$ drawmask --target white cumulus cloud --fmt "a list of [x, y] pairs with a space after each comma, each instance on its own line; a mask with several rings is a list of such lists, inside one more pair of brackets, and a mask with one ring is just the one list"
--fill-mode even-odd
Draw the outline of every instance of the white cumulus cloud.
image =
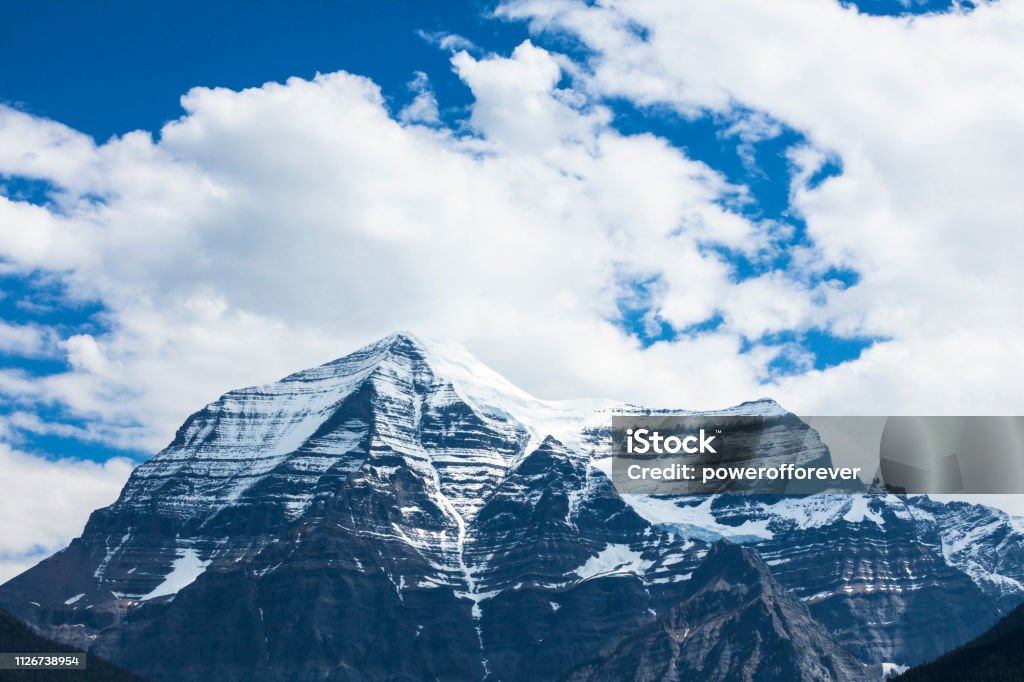
[[735, 329], [646, 351], [614, 323], [618, 301], [633, 279], [660, 277], [666, 282], [657, 303], [672, 323], [698, 323], [725, 303], [732, 288], [729, 266], [702, 246], [713, 243], [758, 254], [775, 229], [723, 208], [746, 192], [652, 134], [625, 136], [611, 128], [607, 108], [560, 84], [562, 71], [557, 56], [526, 41], [509, 56], [453, 54], [453, 67], [475, 95], [467, 134], [413, 122], [423, 115], [394, 119], [372, 81], [343, 72], [242, 90], [195, 88], [181, 99], [186, 113], [153, 136], [138, 131], [99, 145], [80, 133], [11, 109], [0, 109], [0, 139], [17, 134], [24, 150], [0, 158], [0, 172], [42, 178], [61, 188], [51, 207], [0, 199], [0, 252], [21, 272], [59, 271], [73, 297], [100, 299], [109, 331], [77, 333], [60, 341], [71, 370], [30, 381], [11, 373], [1, 385], [26, 406], [34, 401], [57, 403], [116, 445], [158, 449], [187, 414], [231, 387], [266, 381], [339, 355], [399, 327], [460, 341], [527, 388], [543, 396], [611, 394], [670, 405], [722, 405], [757, 394], [758, 354], [739, 355]]
[[[506, 4], [503, 15], [529, 19], [537, 33], [570, 32], [590, 47], [586, 63], [528, 40], [506, 55], [492, 55], [455, 38], [440, 38], [474, 98], [465, 129], [447, 129], [426, 75], [410, 74], [417, 99], [394, 117], [372, 80], [342, 72], [242, 90], [195, 88], [182, 97], [183, 114], [158, 131], [137, 131], [100, 143], [59, 123], [0, 107], [0, 174], [44, 179], [56, 189], [46, 207], [0, 197], [0, 255], [6, 273], [47, 273], [65, 283], [68, 297], [102, 302], [104, 329], [70, 333], [5, 325], [0, 343], [25, 355], [48, 349], [67, 358], [69, 370], [37, 379], [13, 370], [0, 371], [0, 390], [25, 413], [37, 404], [57, 405], [82, 423], [80, 436], [153, 451], [164, 445], [186, 414], [231, 388], [270, 380], [337, 356], [400, 327], [460, 341], [512, 380], [544, 398], [599, 395], [670, 407], [713, 408], [768, 394], [804, 413], [1019, 413], [1024, 367], [1021, 308], [1024, 199], [1018, 187], [1024, 160], [1021, 4], [1003, 1], [962, 13], [905, 18], [871, 17], [826, 0], [580, 2], [537, 0]], [[751, 193], [655, 134], [620, 134], [612, 124], [615, 100], [692, 115], [712, 114], [731, 123], [723, 135], [749, 148], [789, 127], [807, 139], [787, 156], [795, 169], [790, 209], [806, 222], [809, 242], [790, 252], [792, 267], [738, 283], [713, 246], [736, 250], [756, 262], [774, 254], [781, 225], [739, 213]], [[743, 337], [816, 328], [885, 339], [845, 365], [817, 371], [800, 347], [747, 346]], [[651, 314], [681, 329], [720, 316], [717, 328], [644, 347], [614, 321], [636, 282], [646, 282]], [[853, 269], [861, 279], [846, 290], [815, 281], [832, 267]], [[775, 378], [768, 369], [779, 352], [804, 372]], [[843, 171], [818, 185], [809, 180], [828, 158]], [[23, 418], [7, 428], [57, 428]]]
[[132, 470], [132, 463], [122, 458], [115, 458], [101, 464], [71, 458], [50, 460], [18, 451], [0, 442], [0, 465], [4, 491], [0, 499], [0, 583], [5, 582], [66, 545], [73, 538], [81, 533], [88, 511], [113, 503]]
[[[641, 0], [587, 3], [570, 0], [523, 0], [504, 4], [503, 15], [531, 20], [534, 31], [571, 33], [593, 51], [580, 75], [594, 96], [627, 98], [640, 106], [669, 107], [689, 117], [702, 112], [741, 117], [757, 111], [755, 130], [776, 121], [804, 134], [809, 143], [789, 154], [798, 169], [791, 190], [792, 209], [804, 218], [816, 250], [795, 256], [807, 268], [822, 271], [838, 263], [861, 274], [859, 284], [844, 291], [817, 291], [812, 296], [773, 286], [774, 280], [741, 284], [726, 306], [727, 319], [751, 333], [814, 319], [840, 333], [886, 338], [852, 363], [781, 379], [770, 391], [790, 406], [810, 411], [898, 413], [1020, 413], [1020, 386], [1024, 378], [1024, 309], [1019, 304], [1023, 292], [1024, 200], [1018, 181], [1024, 171], [1024, 72], [1017, 66], [1024, 61], [1024, 5], [1016, 2], [982, 3], [975, 10], [907, 17], [870, 17], [849, 6], [817, 0], [756, 1]], [[806, 182], [828, 157], [840, 162], [842, 173], [818, 185]], [[822, 295], [826, 305], [808, 305]]]

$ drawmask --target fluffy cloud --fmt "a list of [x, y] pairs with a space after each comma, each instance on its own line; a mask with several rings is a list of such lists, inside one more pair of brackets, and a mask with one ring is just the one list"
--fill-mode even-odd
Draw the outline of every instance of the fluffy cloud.
[[116, 458], [101, 464], [72, 459], [47, 460], [18, 451], [0, 443], [0, 468], [4, 473], [4, 493], [0, 498], [0, 584], [18, 574], [65, 545], [81, 532], [87, 511], [112, 503], [131, 472], [132, 465], [128, 460]]
[[58, 338], [52, 329], [37, 325], [27, 324], [11, 324], [0, 320], [0, 352], [22, 357], [44, 357], [56, 355]]
[[[840, 332], [889, 338], [854, 361], [829, 370], [790, 376], [769, 390], [804, 411], [863, 412], [1020, 413], [1020, 386], [1024, 378], [1024, 313], [1021, 309], [1024, 199], [1017, 182], [1024, 169], [1024, 138], [1019, 123], [1024, 113], [1024, 45], [1017, 37], [1024, 26], [1024, 6], [1010, 2], [983, 4], [973, 11], [900, 18], [866, 16], [849, 6], [816, 0], [699, 2], [650, 0], [595, 3], [525, 0], [504, 5], [505, 16], [530, 19], [536, 32], [568, 32], [594, 53], [580, 73], [593, 97], [625, 97], [642, 106], [670, 106], [685, 116], [708, 111], [728, 116], [751, 110], [805, 134], [810, 146], [790, 151], [797, 168], [790, 206], [804, 217], [817, 249], [802, 265], [819, 271], [837, 262], [860, 273], [860, 284], [846, 290], [817, 292], [828, 304], [815, 307], [799, 292], [791, 299], [771, 281], [741, 284], [725, 311], [734, 325], [751, 333], [814, 319]], [[806, 182], [829, 155], [841, 163], [843, 172], [819, 185]]]
[[40, 401], [60, 404], [116, 444], [157, 449], [187, 413], [231, 387], [276, 379], [296, 369], [330, 359], [397, 328], [410, 328], [433, 336], [458, 339], [531, 390], [550, 397], [611, 393], [672, 405], [731, 403], [756, 393], [757, 355], [737, 355], [737, 334], [727, 331], [641, 353], [638, 342], [613, 323], [619, 298], [635, 278], [663, 277], [660, 305], [666, 318], [681, 325], [699, 322], [724, 303], [731, 289], [729, 268], [701, 245], [712, 243], [756, 253], [770, 237], [771, 227], [754, 223], [722, 207], [744, 191], [650, 134], [624, 137], [608, 125], [608, 110], [559, 85], [562, 71], [554, 55], [527, 42], [508, 57], [475, 58], [459, 51], [452, 64], [476, 96], [468, 135], [415, 123], [422, 115], [393, 119], [373, 82], [344, 72], [246, 90], [194, 89], [181, 100], [186, 114], [163, 128], [157, 141], [141, 131], [98, 145], [79, 133], [10, 109], [0, 110], [0, 137], [17, 134], [23, 141], [0, 159], [0, 172], [43, 178], [60, 189], [49, 207], [0, 200], [0, 251], [23, 272], [62, 270], [71, 295], [102, 300], [109, 332], [75, 334], [60, 342], [72, 369], [34, 380], [8, 375], [9, 393], [26, 405]]
[[418, 123], [430, 125], [437, 125], [441, 123], [437, 100], [430, 86], [429, 78], [426, 73], [418, 70], [413, 80], [409, 82], [408, 86], [411, 91], [415, 93], [415, 98], [399, 112], [399, 120], [408, 123]]
[[[414, 103], [393, 117], [373, 81], [343, 72], [243, 90], [196, 88], [182, 98], [184, 114], [154, 135], [139, 131], [100, 144], [60, 124], [0, 108], [0, 173], [44, 179], [56, 188], [47, 207], [0, 198], [0, 254], [16, 272], [59, 272], [70, 297], [101, 300], [108, 329], [60, 339], [70, 370], [42, 378], [0, 373], [0, 389], [23, 406], [52, 403], [85, 420], [87, 436], [154, 451], [187, 413], [232, 387], [266, 381], [334, 357], [400, 327], [460, 341], [518, 384], [545, 398], [602, 395], [666, 406], [710, 408], [769, 394], [804, 412], [1018, 412], [1024, 360], [1021, 348], [1021, 195], [1015, 185], [1022, 161], [1019, 5], [1005, 2], [962, 14], [903, 19], [868, 17], [830, 2], [728, 0], [710, 3], [647, 0], [627, 3], [523, 2], [506, 5], [505, 15], [531, 19], [537, 31], [572, 32], [594, 55], [584, 64], [526, 41], [507, 56], [456, 51], [451, 64], [475, 96], [466, 131], [442, 126], [426, 76], [413, 79]], [[619, 134], [611, 123], [614, 97], [694, 115], [710, 111], [734, 121], [727, 133], [749, 147], [787, 127], [803, 132], [808, 143], [789, 152], [795, 170], [791, 208], [806, 220], [810, 242], [791, 250], [792, 267], [738, 283], [712, 245], [741, 252], [754, 261], [777, 248], [777, 224], [753, 221], [732, 208], [750, 200], [747, 191], [653, 134]], [[742, 338], [812, 328], [889, 338], [843, 366], [764, 381], [779, 349], [745, 344]], [[715, 329], [644, 347], [613, 321], [637, 282], [646, 282], [651, 314], [679, 329], [721, 317]], [[861, 281], [845, 290], [813, 282], [833, 266], [857, 270]], [[829, 157], [841, 162], [843, 173], [817, 185], [809, 180]], [[794, 366], [809, 367], [808, 358], [789, 348]]]

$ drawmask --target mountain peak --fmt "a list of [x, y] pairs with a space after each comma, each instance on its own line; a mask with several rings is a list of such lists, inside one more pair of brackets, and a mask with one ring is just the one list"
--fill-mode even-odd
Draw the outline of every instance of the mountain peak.
[[705, 563], [708, 567], [721, 566], [740, 566], [752, 570], [769, 572], [767, 565], [757, 551], [731, 541], [726, 538], [722, 538], [712, 544], [705, 559]]
[[460, 343], [440, 340], [408, 331], [399, 330], [331, 363], [291, 376], [296, 377], [306, 374], [317, 374], [325, 369], [380, 362], [387, 357], [401, 356], [412, 357], [421, 362], [437, 380], [448, 383], [461, 399], [483, 417], [519, 422], [530, 432], [533, 446], [538, 446], [546, 436], [553, 436], [568, 447], [577, 444], [579, 434], [585, 427], [607, 418], [609, 409], [623, 406], [621, 402], [605, 399], [547, 400], [535, 397], [480, 360]]
[[418, 335], [405, 330], [398, 330], [369, 343], [368, 346], [380, 346], [388, 348], [401, 345], [418, 346], [422, 346]]
[[425, 344], [420, 336], [412, 332], [404, 330], [398, 330], [367, 345], [365, 348], [376, 347], [389, 350], [394, 349], [413, 349], [425, 354], [427, 352]]
[[396, 356], [413, 359], [423, 363], [437, 379], [451, 383], [457, 388], [463, 388], [468, 395], [496, 397], [521, 401], [537, 401], [533, 397], [482, 362], [460, 344], [431, 338], [407, 331], [400, 330], [374, 341], [351, 353], [320, 366], [290, 375], [286, 380], [312, 374], [321, 374], [324, 369], [330, 368], [335, 370], [376, 365]]
[[776, 587], [769, 568], [759, 553], [755, 550], [722, 538], [711, 546], [703, 562], [693, 573], [692, 585], [696, 588], [706, 587], [713, 589], [726, 585], [761, 586], [763, 590], [770, 592]]

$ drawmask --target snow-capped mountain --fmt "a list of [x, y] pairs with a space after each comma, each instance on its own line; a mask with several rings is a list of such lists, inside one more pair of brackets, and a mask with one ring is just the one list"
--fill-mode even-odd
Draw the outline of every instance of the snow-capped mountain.
[[[606, 474], [612, 412], [648, 413], [641, 408], [607, 401], [541, 401], [526, 394], [458, 347], [397, 333], [329, 364], [291, 375], [274, 384], [232, 391], [188, 418], [168, 447], [136, 470], [113, 506], [94, 511], [82, 535], [67, 548], [0, 588], [0, 604], [53, 638], [88, 648], [153, 680], [391, 679], [496, 680], [553, 679], [602, 656], [687, 598], [690, 578], [714, 542], [722, 537], [757, 547], [776, 579], [850, 655], [871, 666], [923, 662], [980, 632], [1024, 597], [1024, 532], [1002, 511], [959, 503], [944, 506], [924, 498], [858, 495], [779, 498], [732, 495], [690, 498], [618, 494]], [[714, 414], [786, 414], [772, 401], [756, 401]], [[824, 450], [813, 432], [792, 440], [818, 460]]]

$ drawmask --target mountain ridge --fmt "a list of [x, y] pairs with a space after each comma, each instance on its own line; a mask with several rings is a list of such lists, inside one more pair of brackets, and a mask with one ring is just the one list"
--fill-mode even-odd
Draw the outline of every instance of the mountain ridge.
[[652, 622], [620, 643], [611, 654], [578, 668], [562, 678], [567, 682], [600, 682], [622, 680], [728, 680], [739, 679], [807, 681], [878, 679], [869, 667], [855, 660], [810, 614], [806, 607], [774, 579], [766, 563], [755, 550], [722, 540], [713, 544], [688, 583], [686, 595]]

